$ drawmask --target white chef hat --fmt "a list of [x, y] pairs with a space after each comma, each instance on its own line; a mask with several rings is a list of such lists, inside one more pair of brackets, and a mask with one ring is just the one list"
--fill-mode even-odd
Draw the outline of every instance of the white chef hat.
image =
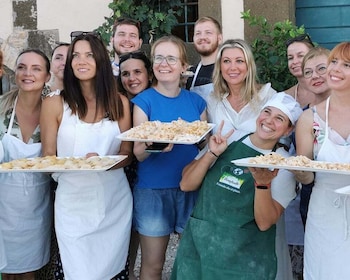
[[291, 96], [283, 92], [280, 92], [275, 94], [267, 101], [263, 107], [264, 108], [270, 106], [274, 107], [280, 110], [287, 115], [292, 124], [295, 125], [295, 124], [302, 112], [303, 111], [300, 106], [298, 102]]

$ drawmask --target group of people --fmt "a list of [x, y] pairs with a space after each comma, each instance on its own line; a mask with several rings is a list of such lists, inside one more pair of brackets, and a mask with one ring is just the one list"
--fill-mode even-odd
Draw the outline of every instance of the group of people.
[[[41, 50], [31, 49], [22, 51], [16, 60], [15, 77], [17, 88], [3, 95], [0, 100], [0, 155], [3, 162], [20, 158], [53, 155], [61, 157], [80, 156], [128, 155], [127, 159], [105, 172], [73, 173], [0, 173], [0, 269], [4, 280], [35, 279], [35, 273], [53, 260], [62, 266], [61, 276], [51, 275], [52, 279], [136, 279], [133, 273], [138, 247], [141, 251], [140, 280], [161, 279], [170, 234], [175, 232], [182, 236], [170, 279], [292, 279], [304, 275], [304, 279], [346, 279], [350, 272], [346, 263], [350, 245], [347, 212], [349, 206], [346, 197], [333, 191], [347, 185], [347, 176], [298, 171], [274, 170], [236, 166], [231, 160], [275, 152], [285, 156], [304, 155], [314, 160], [345, 162], [350, 158], [348, 118], [350, 102], [350, 42], [341, 43], [331, 51], [315, 46], [307, 35], [292, 38], [285, 43], [289, 70], [298, 83], [290, 89], [277, 93], [269, 83], [259, 85], [253, 53], [248, 43], [240, 38], [223, 41], [221, 26], [213, 17], [201, 17], [195, 24], [193, 41], [200, 58], [184, 88], [180, 84], [189, 65], [184, 41], [172, 35], [161, 37], [151, 47], [150, 58], [140, 50], [142, 44], [140, 24], [132, 19], [118, 19], [115, 23], [111, 40], [115, 54], [112, 63], [98, 32], [72, 32], [72, 42], [60, 44], [53, 50], [51, 62]], [[203, 120], [216, 125], [203, 142], [192, 145], [168, 144], [159, 153], [151, 153], [147, 150], [152, 143], [120, 141], [118, 135], [146, 121], [169, 122], [180, 118], [187, 121]], [[305, 261], [292, 257], [295, 250], [303, 255], [305, 246]], [[57, 240], [50, 235], [57, 236], [58, 250], [53, 258], [52, 244]], [[299, 237], [299, 242], [290, 241], [290, 237]]]

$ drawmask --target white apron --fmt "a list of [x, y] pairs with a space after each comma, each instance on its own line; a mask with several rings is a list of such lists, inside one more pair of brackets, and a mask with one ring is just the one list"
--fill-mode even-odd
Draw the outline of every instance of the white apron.
[[[350, 279], [350, 267], [349, 263], [350, 253], [350, 233], [349, 229], [350, 223], [350, 201], [347, 195], [335, 193], [334, 190], [350, 184], [350, 176], [325, 173], [316, 173], [315, 184], [312, 192], [309, 206], [304, 245], [305, 246], [304, 259], [304, 280], [343, 280]], [[328, 97], [326, 108], [326, 116], [325, 139], [319, 151], [317, 158], [320, 161], [340, 162], [343, 163], [350, 161], [350, 146], [343, 146], [335, 144], [329, 140], [328, 114], [329, 102]]]
[[[7, 260], [7, 266], [1, 271], [5, 273], [20, 273], [34, 271], [42, 267], [48, 262], [50, 253], [50, 244], [52, 213], [52, 209], [50, 195], [50, 177], [42, 173], [0, 173], [0, 226], [3, 236], [5, 249]], [[3, 137], [2, 142], [4, 149], [4, 163], [14, 159], [36, 157], [41, 155], [41, 143], [27, 144], [10, 134], [12, 129], [15, 113], [15, 105], [14, 107], [7, 132]]]
[[[58, 182], [55, 203], [55, 226], [64, 273], [66, 280], [108, 280], [117, 274], [125, 267], [130, 237], [132, 209], [132, 198], [130, 189], [123, 169], [111, 170], [113, 171], [99, 172], [67, 173], [56, 174], [52, 175]], [[90, 124], [81, 122], [76, 115], [71, 115], [71, 111], [65, 103], [63, 118], [59, 129], [57, 143], [57, 156], [82, 156], [90, 152], [96, 152], [100, 155], [109, 155], [118, 153], [120, 142], [116, 137], [120, 132], [117, 123], [105, 119], [98, 123]], [[71, 143], [65, 143], [70, 138]]]
[[4, 247], [3, 238], [1, 230], [0, 231], [0, 272], [7, 264], [6, 256]]
[[190, 91], [193, 91], [200, 95], [206, 102], [208, 101], [208, 97], [213, 90], [213, 83], [211, 83], [203, 85], [198, 86], [194, 86], [200, 69], [202, 65], [202, 64], [200, 61], [198, 65], [197, 65], [195, 73], [190, 87]]

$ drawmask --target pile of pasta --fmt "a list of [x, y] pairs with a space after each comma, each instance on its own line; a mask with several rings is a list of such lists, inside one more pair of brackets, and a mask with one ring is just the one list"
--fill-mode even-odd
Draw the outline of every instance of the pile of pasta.
[[303, 167], [307, 167], [317, 169], [335, 170], [350, 171], [350, 163], [338, 163], [330, 162], [314, 161], [306, 157], [301, 155], [288, 157], [286, 158], [276, 153], [269, 154], [257, 156], [249, 160], [250, 163], [262, 164], [266, 164], [288, 166]]
[[102, 169], [106, 167], [110, 166], [114, 164], [116, 160], [110, 157], [88, 157], [90, 158], [82, 157], [67, 157], [61, 158], [54, 156], [44, 156], [46, 157], [27, 158], [19, 159], [4, 163], [0, 164], [0, 170], [69, 170], [92, 169], [90, 170], [98, 169]]
[[166, 123], [158, 121], [147, 121], [131, 129], [126, 133], [126, 137], [133, 139], [147, 140], [151, 140], [158, 139], [156, 140], [184, 141], [192, 141], [197, 139], [210, 130], [210, 125], [205, 121], [197, 121], [189, 122], [182, 120], [176, 120], [171, 122]]

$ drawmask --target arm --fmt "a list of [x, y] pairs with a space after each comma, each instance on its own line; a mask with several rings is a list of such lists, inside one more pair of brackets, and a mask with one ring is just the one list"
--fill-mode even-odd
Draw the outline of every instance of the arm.
[[[133, 151], [138, 161], [142, 162], [143, 161], [151, 154], [147, 152], [144, 150], [147, 148], [146, 144], [148, 145], [152, 143], [140, 142], [134, 142], [134, 146]], [[134, 126], [137, 126], [146, 121], [148, 121], [148, 117], [140, 107], [136, 105], [134, 105], [133, 112], [133, 120]]]
[[191, 163], [184, 168], [182, 175], [182, 179], [180, 182], [180, 186], [181, 190], [186, 191], [190, 191], [197, 190], [200, 186], [208, 170], [220, 155], [226, 150], [227, 146], [227, 139], [233, 134], [233, 130], [229, 131], [225, 136], [222, 136], [221, 133], [224, 122], [222, 122], [219, 127], [217, 133], [213, 135], [209, 138], [209, 149], [200, 159], [192, 161]]
[[[121, 133], [126, 131], [131, 128], [131, 122], [132, 124], [131, 115], [129, 101], [126, 97], [120, 94], [120, 97], [122, 101], [123, 105], [124, 115], [118, 122]], [[133, 146], [133, 142], [127, 141], [122, 141], [120, 146], [119, 155], [127, 155], [128, 157], [112, 168], [115, 169], [120, 168], [129, 165], [132, 161], [133, 154], [132, 153]]]
[[180, 182], [180, 187], [182, 191], [192, 191], [197, 190], [200, 186], [208, 170], [212, 164], [216, 161], [217, 157], [213, 154], [209, 152], [206, 152], [200, 159], [196, 160], [194, 160], [184, 168], [182, 174], [182, 178]]
[[42, 156], [56, 155], [57, 151], [57, 137], [58, 129], [62, 119], [63, 111], [63, 100], [61, 96], [53, 95], [55, 96], [45, 98], [42, 102], [41, 108], [40, 119], [40, 128], [42, 148]]
[[[300, 117], [297, 123], [296, 128], [296, 149], [297, 155], [303, 155], [313, 160], [313, 147], [314, 143], [313, 122], [313, 113], [311, 109], [307, 109], [309, 110], [304, 111]], [[299, 171], [301, 172], [296, 171], [292, 173], [294, 173], [296, 177], [296, 180], [304, 184], [310, 184], [314, 179], [314, 172]]]
[[261, 231], [268, 230], [272, 225], [276, 224], [284, 209], [279, 203], [272, 198], [271, 187], [271, 183], [273, 178], [277, 176], [278, 170], [276, 169], [272, 171], [268, 169], [264, 168], [249, 168], [254, 178], [256, 185], [261, 185], [268, 186], [268, 189], [261, 189], [255, 188], [254, 209], [254, 214], [257, 225]]

